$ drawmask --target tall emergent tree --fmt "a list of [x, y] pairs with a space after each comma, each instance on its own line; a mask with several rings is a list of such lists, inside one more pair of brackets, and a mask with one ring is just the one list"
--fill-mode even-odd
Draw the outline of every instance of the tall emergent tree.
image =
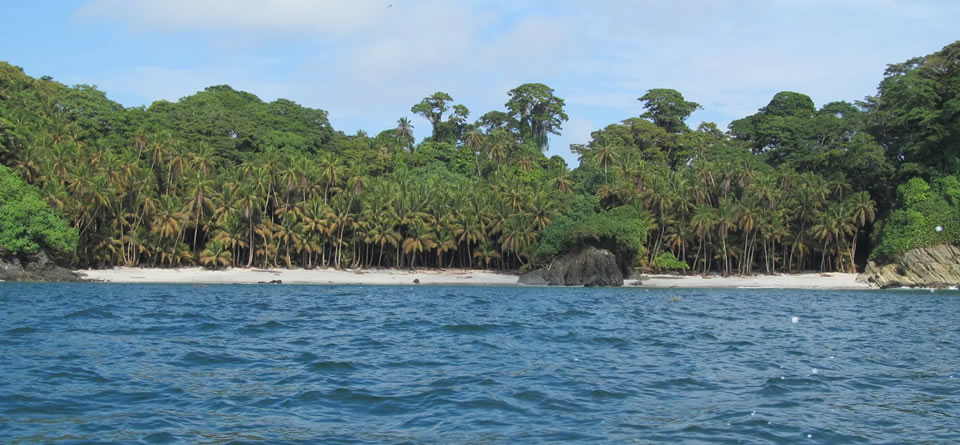
[[567, 121], [568, 117], [564, 110], [564, 100], [553, 95], [554, 90], [546, 85], [538, 83], [529, 83], [518, 86], [507, 93], [511, 98], [505, 105], [509, 111], [510, 116], [516, 121], [520, 135], [524, 141], [531, 141], [542, 151], [548, 148], [548, 135], [552, 133], [559, 135], [562, 128], [562, 122]]
[[685, 123], [686, 119], [695, 111], [702, 108], [697, 102], [686, 101], [681, 93], [672, 89], [651, 89], [643, 96], [637, 99], [644, 103], [644, 107], [647, 111], [641, 117], [651, 119], [653, 123], [671, 133], [679, 133], [689, 131]]

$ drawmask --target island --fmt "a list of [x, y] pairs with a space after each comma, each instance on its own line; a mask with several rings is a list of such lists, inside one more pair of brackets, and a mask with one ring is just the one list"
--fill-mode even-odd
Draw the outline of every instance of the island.
[[546, 285], [642, 285], [642, 277], [669, 273], [684, 277], [845, 276], [860, 273], [863, 286], [954, 286], [960, 282], [956, 243], [960, 238], [960, 112], [960, 41], [932, 54], [889, 65], [875, 94], [855, 103], [839, 101], [816, 106], [810, 96], [789, 90], [775, 94], [767, 105], [722, 129], [708, 121], [690, 129], [686, 120], [702, 106], [670, 88], [653, 88], [637, 94], [644, 112], [594, 130], [586, 144], [572, 146], [581, 163], [573, 169], [559, 156], [546, 156], [550, 134], [559, 134], [568, 118], [564, 101], [547, 84], [527, 83], [505, 92], [503, 108], [475, 114], [445, 91], [431, 93], [407, 110], [431, 123], [418, 143], [411, 120], [400, 110], [396, 126], [374, 134], [347, 134], [332, 127], [324, 110], [305, 107], [285, 98], [269, 102], [225, 85], [212, 86], [176, 102], [160, 100], [147, 107], [123, 107], [92, 85], [67, 86], [48, 77], [34, 78], [6, 61], [0, 67], [0, 280], [67, 280], [66, 268], [97, 278], [97, 271], [119, 268], [159, 282], [160, 270], [190, 268], [255, 272], [259, 270], [350, 271], [355, 277], [396, 274], [425, 284], [460, 269], [453, 282], [490, 273], [492, 283], [522, 282]]

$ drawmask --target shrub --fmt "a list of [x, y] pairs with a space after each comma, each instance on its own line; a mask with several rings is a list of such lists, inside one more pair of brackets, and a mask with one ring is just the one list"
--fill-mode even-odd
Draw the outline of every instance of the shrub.
[[655, 269], [665, 271], [685, 271], [690, 269], [689, 265], [684, 261], [679, 260], [670, 252], [664, 252], [657, 257], [654, 261], [654, 265]]
[[36, 188], [25, 183], [13, 172], [0, 164], [0, 254], [11, 254], [34, 253], [42, 249], [48, 249], [56, 253], [71, 253], [75, 251], [78, 241], [77, 231], [72, 227], [43, 200]]

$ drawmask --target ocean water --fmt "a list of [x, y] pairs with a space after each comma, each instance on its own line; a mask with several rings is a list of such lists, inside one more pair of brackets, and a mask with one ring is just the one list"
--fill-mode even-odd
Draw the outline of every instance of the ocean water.
[[289, 443], [374, 444], [661, 443], [960, 443], [960, 292], [502, 288], [498, 287], [28, 284], [1, 283], [0, 288], [0, 443]]

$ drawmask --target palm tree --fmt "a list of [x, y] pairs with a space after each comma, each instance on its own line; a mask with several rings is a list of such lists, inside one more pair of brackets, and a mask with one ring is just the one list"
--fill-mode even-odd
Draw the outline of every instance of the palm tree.
[[503, 226], [502, 233], [500, 238], [501, 246], [504, 252], [509, 251], [514, 253], [521, 264], [524, 262], [520, 255], [526, 256], [526, 250], [537, 241], [537, 235], [532, 218], [527, 214], [522, 213], [514, 215], [507, 219]]
[[[865, 225], [873, 221], [876, 216], [876, 206], [875, 201], [871, 200], [868, 192], [864, 191], [854, 194], [848, 197], [849, 202], [847, 206], [852, 213], [851, 216], [856, 226], [851, 245], [850, 254], [852, 263], [856, 253], [859, 234]], [[853, 264], [854, 273], [856, 268], [855, 264]]]
[[198, 233], [201, 230], [203, 219], [207, 216], [213, 213], [216, 206], [211, 198], [214, 187], [214, 182], [206, 178], [198, 171], [191, 171], [190, 175], [187, 180], [188, 194], [190, 200], [187, 205], [189, 210], [195, 217], [194, 226], [193, 249], [196, 253]]
[[395, 131], [395, 135], [397, 140], [400, 145], [405, 147], [409, 150], [412, 151], [414, 139], [413, 131], [414, 127], [407, 117], [401, 117], [397, 122], [398, 125]]
[[599, 165], [603, 166], [605, 183], [607, 181], [608, 163], [617, 160], [617, 147], [605, 141], [603, 141], [592, 149], [593, 155], [593, 160]]
[[716, 211], [716, 228], [721, 241], [723, 249], [724, 269], [724, 275], [729, 275], [730, 271], [729, 254], [726, 241], [730, 230], [737, 228], [736, 219], [736, 207], [732, 200], [728, 198], [724, 198], [718, 204]]
[[708, 244], [705, 243], [709, 237], [716, 224], [717, 219], [715, 210], [707, 204], [700, 204], [694, 208], [690, 223], [698, 239], [698, 243], [697, 256], [694, 262], [694, 266], [698, 261], [702, 249], [704, 253], [703, 256], [703, 274], [706, 275], [708, 270], [711, 256], [707, 252]]
[[364, 242], [371, 244], [378, 244], [380, 248], [377, 265], [378, 268], [382, 266], [382, 260], [384, 249], [387, 244], [396, 247], [400, 241], [400, 234], [395, 230], [395, 226], [391, 224], [387, 216], [381, 213], [372, 215], [370, 220], [371, 224], [367, 232]]
[[[440, 227], [437, 232], [437, 236], [435, 246], [437, 258], [437, 268], [443, 268], [443, 257], [444, 253], [456, 249], [457, 245], [454, 233], [446, 227]], [[449, 267], [453, 267], [453, 259], [455, 259], [455, 255], [452, 255]]]
[[562, 165], [553, 172], [551, 181], [561, 193], [568, 193], [572, 192], [575, 183], [571, 177], [569, 168], [566, 165]]
[[325, 182], [324, 197], [324, 201], [328, 200], [330, 190], [338, 184], [340, 172], [341, 172], [342, 168], [339, 157], [332, 153], [324, 152], [321, 156], [319, 162], [320, 163], [321, 175]]
[[538, 232], [542, 232], [551, 221], [558, 214], [555, 203], [549, 194], [544, 191], [537, 191], [533, 198], [528, 204], [526, 210], [532, 217], [534, 225], [534, 229]]
[[213, 268], [218, 269], [223, 266], [227, 266], [231, 264], [233, 260], [232, 252], [225, 244], [219, 241], [210, 241], [205, 248], [199, 255], [199, 261], [202, 265]]
[[415, 269], [416, 259], [416, 254], [436, 247], [435, 235], [430, 227], [421, 220], [416, 220], [408, 227], [407, 236], [403, 241], [402, 245], [404, 253], [411, 254], [411, 268]]
[[176, 197], [169, 195], [162, 195], [151, 225], [151, 231], [159, 236], [156, 250], [165, 253], [169, 253], [164, 247], [170, 239], [175, 238], [172, 248], [176, 249], [186, 220], [188, 216], [183, 210], [183, 203]]
[[[818, 214], [817, 222], [811, 227], [811, 231], [814, 238], [823, 242], [823, 248], [821, 262], [821, 272], [825, 271], [827, 262], [826, 260], [829, 249], [829, 245], [832, 241], [837, 244], [837, 270], [843, 270], [843, 255], [850, 253], [846, 241], [846, 237], [855, 233], [856, 228], [851, 217], [851, 213], [844, 205], [844, 203], [831, 203], [826, 210]], [[844, 249], [839, 249], [839, 245], [843, 245]]]
[[512, 151], [515, 142], [512, 134], [503, 129], [496, 129], [486, 139], [486, 149], [489, 159], [497, 166], [497, 170], [500, 171], [500, 166], [507, 158]]
[[491, 244], [489, 240], [487, 240], [479, 244], [475, 249], [473, 255], [484, 267], [489, 269], [492, 262], [497, 259], [501, 259], [501, 256]]
[[470, 148], [473, 153], [475, 158], [478, 178], [481, 175], [479, 154], [484, 144], [485, 136], [480, 130], [475, 128], [466, 133], [464, 140], [465, 145]]

